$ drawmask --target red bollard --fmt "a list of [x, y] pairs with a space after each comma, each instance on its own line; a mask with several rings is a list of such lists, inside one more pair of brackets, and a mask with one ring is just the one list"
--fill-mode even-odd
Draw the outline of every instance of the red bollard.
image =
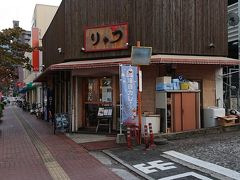
[[140, 144], [140, 138], [139, 135], [140, 137], [139, 128], [138, 127], [135, 127], [135, 137], [138, 144]]
[[149, 123], [149, 127], [150, 141], [150, 146], [154, 146], [154, 137], [152, 127], [152, 123]]
[[149, 148], [148, 135], [148, 126], [146, 125], [144, 125], [144, 138], [145, 148], [148, 149]]
[[131, 131], [130, 127], [127, 127], [127, 144], [129, 149], [132, 148], [131, 137]]

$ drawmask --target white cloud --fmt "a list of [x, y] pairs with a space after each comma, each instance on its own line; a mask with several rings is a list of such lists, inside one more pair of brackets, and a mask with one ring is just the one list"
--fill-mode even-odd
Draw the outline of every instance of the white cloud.
[[13, 26], [13, 20], [18, 20], [20, 24], [20, 28], [21, 27], [26, 30], [30, 30], [31, 28], [32, 19], [34, 8], [36, 4], [42, 4], [59, 6], [62, 0], [1, 0], [0, 5], [0, 30], [7, 28], [12, 28]]

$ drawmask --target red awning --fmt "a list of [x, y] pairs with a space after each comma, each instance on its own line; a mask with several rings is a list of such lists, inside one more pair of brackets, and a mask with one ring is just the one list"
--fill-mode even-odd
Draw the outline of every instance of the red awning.
[[99, 68], [110, 67], [119, 66], [119, 64], [129, 64], [130, 62], [130, 58], [120, 58], [118, 59], [111, 59], [93, 60], [73, 61], [64, 63], [56, 64], [51, 65], [48, 69], [53, 70], [70, 70], [77, 69], [94, 68]]
[[205, 56], [195, 56], [177, 55], [153, 55], [151, 59], [151, 63], [161, 63], [180, 64], [199, 64], [218, 65], [226, 65], [230, 66], [235, 65], [240, 65], [240, 60], [236, 59], [229, 58], [225, 57]]
[[[203, 64], [212, 65], [220, 65], [227, 66], [240, 65], [240, 60], [225, 57], [205, 56], [195, 56], [175, 55], [153, 55], [151, 58], [151, 64], [186, 64], [205, 65]], [[121, 64], [131, 64], [131, 58], [129, 57], [127, 58], [103, 59], [99, 60], [90, 60], [74, 61], [56, 64], [54, 64], [50, 66], [39, 76], [34, 80], [34, 82], [38, 82], [45, 81], [46, 79], [46, 75], [55, 71], [72, 70], [80, 69], [101, 68], [116, 67], [120, 65]]]
[[[151, 64], [159, 63], [180, 64], [199, 64], [218, 65], [240, 65], [240, 60], [223, 57], [205, 56], [191, 56], [171, 55], [153, 55], [151, 58]], [[119, 66], [119, 64], [130, 64], [131, 62], [131, 58], [119, 58], [117, 59], [107, 59], [97, 60], [79, 61], [65, 62], [67, 63], [54, 64], [49, 67], [50, 70], [71, 70], [76, 69], [95, 68]]]

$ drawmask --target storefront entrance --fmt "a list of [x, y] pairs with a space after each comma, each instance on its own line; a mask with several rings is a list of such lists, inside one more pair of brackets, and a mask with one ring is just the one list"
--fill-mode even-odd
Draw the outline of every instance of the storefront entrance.
[[112, 106], [112, 79], [109, 77], [100, 77], [96, 78], [87, 78], [86, 81], [86, 93], [84, 105], [85, 107], [85, 124], [87, 128], [95, 128], [97, 125], [98, 111], [99, 107], [108, 106]]

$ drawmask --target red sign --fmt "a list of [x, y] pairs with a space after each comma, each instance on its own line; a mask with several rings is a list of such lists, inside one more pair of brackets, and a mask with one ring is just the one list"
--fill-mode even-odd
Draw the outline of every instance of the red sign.
[[18, 82], [15, 84], [19, 87], [21, 87], [25, 86], [25, 83], [24, 82]]
[[85, 43], [84, 47], [86, 52], [102, 51], [115, 50], [127, 49], [128, 47], [128, 24], [126, 23], [122, 23], [124, 24], [110, 25], [94, 27], [90, 27], [85, 29], [84, 37], [85, 39]]
[[34, 49], [32, 53], [32, 61], [33, 71], [39, 71], [39, 29], [37, 28], [32, 28], [32, 48]]

